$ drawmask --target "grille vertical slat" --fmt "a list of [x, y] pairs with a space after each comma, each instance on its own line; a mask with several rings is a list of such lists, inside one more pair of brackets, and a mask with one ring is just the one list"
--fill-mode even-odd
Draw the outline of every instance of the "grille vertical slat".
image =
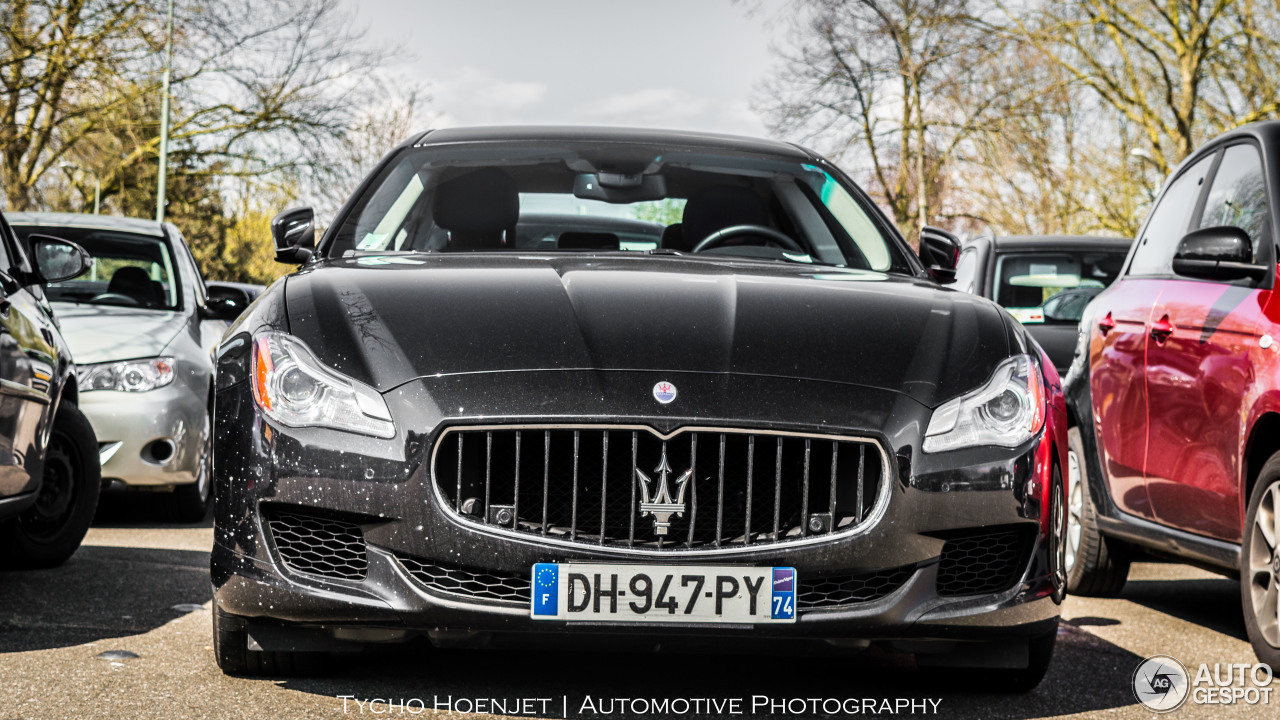
[[457, 490], [454, 499], [454, 506], [455, 510], [460, 510], [462, 499], [463, 475], [464, 441], [465, 435], [461, 433], [458, 434], [457, 455], [457, 468], [456, 472]]
[[607, 490], [608, 470], [609, 436], [608, 431], [602, 434], [602, 447], [601, 490], [599, 544], [603, 546], [607, 530]]
[[[675, 551], [767, 545], [854, 531], [883, 504], [886, 456], [872, 440], [763, 431], [693, 428], [666, 436], [636, 426], [568, 426], [525, 425], [509, 428], [490, 426], [447, 428], [435, 444], [432, 477], [446, 507], [462, 521], [591, 546]], [[524, 443], [523, 433], [542, 433], [542, 443]], [[815, 467], [830, 470], [828, 479], [815, 478]], [[618, 444], [627, 442], [625, 433], [631, 435], [630, 457]], [[542, 469], [541, 488], [536, 477], [538, 463]]]
[[777, 440], [775, 471], [774, 517], [773, 530], [773, 538], [776, 542], [780, 538], [781, 505], [782, 483], [782, 467], [783, 441], [780, 436]]
[[755, 448], [755, 436], [753, 435], [748, 438], [746, 493], [746, 505], [744, 531], [744, 544], [751, 545], [751, 529], [753, 490], [754, 460]]
[[550, 432], [549, 430], [544, 433], [543, 478], [542, 511], [541, 533], [545, 536], [548, 530], [548, 507], [549, 485], [550, 440]]
[[722, 433], [720, 437], [719, 452], [718, 489], [717, 510], [717, 521], [714, 545], [720, 548], [723, 534], [723, 519], [725, 503], [724, 501], [725, 469], [726, 436]]
[[630, 475], [631, 497], [629, 508], [630, 527], [629, 532], [628, 547], [633, 547], [635, 538], [636, 512], [636, 494], [637, 480], [634, 475], [635, 468], [637, 467], [638, 443], [638, 437], [637, 432], [632, 431], [632, 451], [631, 455], [632, 463], [632, 474]]
[[865, 473], [865, 446], [859, 447], [859, 460], [857, 480], [857, 502], [855, 510], [855, 522], [861, 522], [863, 515], [864, 489]]
[[811, 440], [806, 438], [804, 444], [803, 470], [802, 491], [801, 520], [801, 533], [803, 538], [809, 534], [807, 518], [809, 517], [810, 475], [811, 445]]
[[838, 466], [839, 446], [835, 445], [832, 449], [831, 464], [829, 508], [830, 515], [832, 519], [831, 525], [828, 529], [828, 532], [834, 532], [836, 525], [835, 521], [837, 505], [838, 479]]
[[488, 510], [491, 506], [491, 486], [492, 464], [492, 457], [493, 435], [491, 431], [486, 433], [485, 481], [484, 495], [485, 521], [486, 523], [490, 522]]
[[520, 482], [521, 446], [522, 435], [520, 431], [516, 431], [515, 436], [514, 483], [513, 484], [514, 495], [513, 504], [513, 523], [518, 524], [519, 512]]
[[572, 478], [573, 476], [571, 502], [572, 507], [571, 516], [570, 539], [573, 542], [577, 537], [577, 512], [579, 492], [579, 471], [580, 449], [580, 431], [574, 431], [573, 436], [573, 465]]
[[697, 433], [693, 433], [691, 437], [690, 468], [691, 476], [690, 480], [691, 488], [691, 504], [689, 522], [688, 538], [686, 543], [688, 547], [692, 547], [694, 542], [697, 510], [697, 468], [696, 464], [697, 448]]

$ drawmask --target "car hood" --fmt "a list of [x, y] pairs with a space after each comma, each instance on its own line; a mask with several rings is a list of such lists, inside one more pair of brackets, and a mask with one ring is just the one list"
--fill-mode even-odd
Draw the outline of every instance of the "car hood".
[[798, 265], [658, 256], [486, 255], [374, 255], [327, 261], [288, 278], [284, 288], [291, 332], [309, 344], [325, 363], [384, 392], [418, 377], [555, 369], [654, 372], [655, 383], [665, 371], [769, 376], [837, 382], [900, 391], [931, 407], [981, 384], [1011, 351], [1010, 331], [994, 303], [917, 279], [870, 272]]
[[53, 303], [54, 312], [76, 363], [81, 365], [136, 358], [153, 357], [159, 355], [183, 327], [186, 319], [183, 314], [175, 311], [143, 310], [124, 307], [67, 303]]

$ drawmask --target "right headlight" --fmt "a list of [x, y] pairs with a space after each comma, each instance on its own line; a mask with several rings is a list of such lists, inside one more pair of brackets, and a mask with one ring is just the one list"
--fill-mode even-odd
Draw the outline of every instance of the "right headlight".
[[282, 332], [266, 332], [255, 337], [252, 361], [253, 374], [252, 385], [255, 402], [266, 417], [283, 425], [294, 427], [323, 427], [385, 438], [395, 437], [395, 427], [385, 401], [375, 389], [325, 366], [301, 340]]
[[1000, 364], [985, 384], [967, 394], [944, 403], [934, 411], [925, 435], [923, 446], [924, 452], [941, 452], [965, 447], [982, 446], [1017, 447], [1034, 436], [1044, 424], [1046, 395], [1042, 377], [1038, 367], [1029, 355], [1019, 355], [1010, 358]]

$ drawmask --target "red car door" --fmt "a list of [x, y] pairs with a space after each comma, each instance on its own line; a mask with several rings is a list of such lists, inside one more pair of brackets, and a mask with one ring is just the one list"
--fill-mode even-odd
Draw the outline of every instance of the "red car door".
[[1148, 218], [1125, 273], [1096, 300], [1090, 354], [1092, 404], [1099, 450], [1113, 501], [1124, 512], [1154, 520], [1144, 474], [1148, 445], [1147, 347], [1152, 317], [1167, 283], [1174, 249], [1186, 230], [1213, 157], [1209, 157], [1187, 168], [1171, 183]]
[[[1170, 279], [1153, 313], [1147, 356], [1149, 431], [1145, 471], [1148, 494], [1160, 524], [1232, 542], [1241, 541], [1240, 495], [1245, 405], [1255, 376], [1250, 351], [1258, 346], [1263, 291], [1246, 282], [1228, 283], [1186, 279]], [[1256, 250], [1272, 243], [1267, 208], [1265, 179], [1258, 150], [1250, 142], [1227, 147], [1209, 185], [1203, 208], [1191, 229], [1232, 225], [1248, 231]]]

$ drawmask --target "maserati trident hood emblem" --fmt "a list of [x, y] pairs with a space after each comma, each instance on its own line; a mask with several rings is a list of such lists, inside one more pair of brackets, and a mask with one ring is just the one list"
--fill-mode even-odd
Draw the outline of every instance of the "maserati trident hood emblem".
[[686, 509], [685, 500], [685, 492], [693, 474], [692, 469], [684, 471], [676, 480], [675, 498], [673, 498], [668, 476], [673, 472], [667, 458], [666, 445], [664, 442], [660, 464], [654, 471], [658, 476], [656, 492], [653, 487], [653, 482], [638, 466], [634, 470], [641, 492], [641, 501], [639, 505], [641, 516], [651, 516], [654, 520], [654, 533], [659, 536], [668, 536], [672, 516], [682, 517]]
[[672, 383], [665, 381], [659, 381], [653, 388], [653, 397], [660, 403], [666, 405], [674, 401], [677, 395], [677, 389]]

